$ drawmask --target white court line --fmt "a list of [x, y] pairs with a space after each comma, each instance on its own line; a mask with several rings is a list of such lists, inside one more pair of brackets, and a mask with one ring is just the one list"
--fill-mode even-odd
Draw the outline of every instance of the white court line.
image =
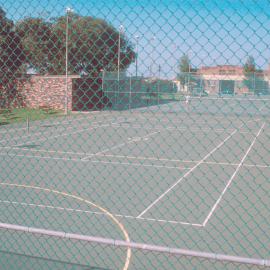
[[[160, 161], [177, 163], [197, 163], [200, 161], [198, 160], [190, 160], [170, 159], [162, 158], [150, 157], [134, 156], [114, 155], [106, 154], [108, 155], [100, 155], [100, 157], [106, 157], [117, 158], [130, 159], [141, 160]], [[208, 161], [204, 161], [203, 164], [216, 165], [227, 166], [231, 166], [235, 167], [239, 165], [239, 163], [220, 162]], [[270, 165], [254, 164], [244, 164], [241, 166], [246, 167], [255, 167], [266, 168], [270, 168]], [[26, 149], [24, 150], [29, 150], [27, 149]]]
[[[17, 205], [23, 206], [26, 207], [33, 207], [47, 209], [45, 208], [54, 210], [71, 212], [89, 214], [105, 216], [107, 215], [103, 212], [93, 211], [78, 209], [77, 209], [55, 206], [40, 204], [26, 203], [14, 201], [0, 200], [0, 203], [4, 204]], [[203, 227], [203, 225], [201, 224], [185, 222], [181, 221], [167, 220], [162, 219], [146, 218], [140, 218], [133, 216], [129, 215], [113, 214], [114, 216], [123, 218], [147, 221], [157, 222], [162, 223], [166, 223], [177, 224], [193, 226], [198, 227]]]
[[91, 126], [88, 128], [86, 128], [72, 132], [59, 134], [60, 135], [51, 136], [39, 139], [31, 140], [27, 141], [22, 144], [18, 144], [14, 145], [16, 147], [23, 146], [30, 143], [35, 143], [37, 142], [46, 141], [60, 137], [68, 136], [71, 135], [75, 134], [89, 131], [95, 129], [104, 127], [108, 127], [110, 125], [108, 124], [103, 124], [105, 125], [95, 126]]
[[[21, 136], [13, 137], [9, 139], [5, 139], [0, 141], [0, 143], [6, 143], [10, 141], [11, 140], [16, 140], [24, 138], [27, 138], [31, 136], [31, 135], [38, 136], [36, 135], [41, 135], [43, 136], [47, 134], [51, 134], [52, 132], [57, 131], [59, 132], [59, 130], [52, 130], [48, 131], [44, 131], [46, 132], [42, 131], [38, 132], [25, 135]], [[105, 122], [101, 120], [102, 121], [97, 121], [92, 123], [92, 124], [89, 125], [89, 123], [81, 125], [81, 127], [87, 126], [88, 127], [93, 127], [93, 125], [94, 123]], [[63, 127], [61, 126], [60, 125], [61, 131], [65, 131], [74, 129], [74, 126], [65, 128], [61, 128]], [[51, 137], [46, 137], [49, 138]]]
[[[94, 154], [83, 152], [61, 151], [57, 150], [31, 149], [27, 148], [7, 146], [8, 147], [0, 147], [0, 149], [18, 150], [27, 152], [48, 153], [59, 154], [79, 156], [84, 156], [87, 154], [88, 158], [95, 157], [95, 156], [100, 157], [104, 157], [104, 158], [108, 157], [113, 158], [126, 159], [148, 161], [170, 162], [175, 163], [197, 163], [200, 161], [198, 160], [190, 160], [172, 159], [152, 157], [132, 156], [121, 155], [103, 154], [98, 154], [92, 153]], [[239, 163], [220, 162], [210, 161], [204, 161], [202, 164], [214, 165], [227, 166], [238, 167]], [[249, 167], [266, 168], [270, 168], [270, 165], [256, 164], [243, 164], [242, 167]], [[189, 167], [167, 166], [167, 168], [181, 168], [190, 169]], [[23, 157], [26, 155], [20, 155], [16, 153], [15, 153], [11, 156], [18, 156]], [[72, 160], [72, 159], [65, 157], [62, 158], [65, 160]], [[4, 155], [10, 155], [10, 153], [2, 153], [2, 157]], [[44, 157], [42, 156], [29, 156], [32, 157]], [[55, 158], [53, 157], [46, 157], [49, 158]], [[74, 159], [77, 160], [82, 160], [80, 159]], [[143, 163], [139, 163], [137, 164], [141, 164]], [[132, 163], [135, 164], [137, 163]]]
[[[162, 130], [179, 131], [198, 132], [204, 132], [223, 133], [227, 132], [226, 133], [234, 131], [235, 130], [231, 128], [225, 129], [227, 128], [207, 128], [189, 127], [185, 127], [169, 126], [163, 127], [165, 126], [156, 126], [148, 125], [150, 126], [142, 125], [138, 125], [140, 124], [135, 125], [123, 124], [113, 124], [115, 123], [111, 124], [116, 127], [120, 127], [132, 129], [149, 130]], [[249, 129], [249, 131], [239, 131], [240, 134], [249, 134], [253, 133], [253, 129]]]
[[[52, 132], [57, 131], [59, 132], [59, 130], [52, 130], [48, 131], [42, 131], [34, 133], [31, 133], [26, 135], [15, 137], [10, 138], [13, 140], [23, 139], [21, 138], [27, 138], [31, 136], [32, 135], [36, 136], [39, 135], [43, 135], [43, 136], [47, 134], [51, 134]], [[95, 126], [95, 124], [100, 123], [104, 123], [104, 119], [102, 120], [97, 121], [90, 123], [86, 123], [79, 126], [82, 127], [86, 127], [84, 126], [94, 127], [98, 127], [100, 126]], [[62, 125], [60, 125], [59, 128], [61, 128], [61, 131], [71, 130], [75, 128], [77, 127], [72, 126], [70, 127], [62, 128]], [[10, 139], [3, 139], [5, 140], [1, 140], [0, 143], [6, 143], [10, 141]], [[106, 121], [111, 121], [116, 119], [114, 118], [110, 118], [112, 119], [106, 119]], [[67, 121], [67, 124], [70, 124], [70, 121]], [[89, 121], [92, 118], [88, 118]], [[119, 117], [120, 119], [123, 117]], [[87, 118], [83, 118], [81, 119], [85, 119]], [[5, 133], [8, 134], [8, 132]], [[46, 137], [49, 138], [51, 137]], [[95, 120], [97, 120], [96, 118]]]
[[[122, 158], [125, 159], [145, 160], [156, 161], [160, 161], [176, 163], [197, 163], [201, 161], [197, 160], [190, 160], [170, 159], [162, 158], [150, 157], [134, 156], [114, 155], [107, 154], [105, 155], [100, 155], [100, 157]], [[231, 166], [235, 167], [239, 165], [239, 163], [220, 162], [210, 161], [205, 161], [201, 163], [203, 164], [216, 165], [227, 166]], [[253, 167], [266, 168], [270, 168], [270, 165], [256, 164], [244, 164], [241, 166], [246, 167]], [[30, 149], [26, 149], [24, 150], [28, 150]], [[94, 153], [93, 156], [95, 155]]]
[[[210, 123], [212, 122], [217, 123], [218, 120], [210, 119], [212, 120], [207, 119], [207, 117], [205, 121], [201, 120], [200, 121], [190, 118], [183, 118], [183, 119], [179, 121], [180, 120], [171, 119], [173, 120], [160, 119], [157, 117], [140, 117], [142, 120], [147, 121], [156, 121], [162, 124], [163, 122], [166, 123], [171, 123], [171, 124], [175, 123], [179, 123], [181, 124], [189, 122], [196, 124], [203, 124]], [[241, 120], [236, 118], [235, 120], [239, 120], [239, 121]]]
[[[86, 152], [81, 152], [63, 151], [56, 150], [44, 149], [35, 149], [20, 147], [11, 146], [7, 146], [1, 147], [0, 145], [0, 149], [17, 150], [29, 152], [45, 153], [62, 154], [67, 155], [82, 156], [86, 155]], [[93, 155], [94, 157], [94, 154]]]
[[140, 137], [136, 137], [130, 140], [120, 144], [118, 144], [114, 146], [103, 150], [93, 154], [86, 154], [87, 156], [83, 158], [82, 159], [82, 160], [86, 160], [90, 158], [93, 155], [100, 155], [100, 154], [108, 152], [112, 150], [117, 149], [129, 144], [136, 142], [142, 141], [143, 139], [154, 135], [160, 133], [160, 131], [156, 131], [151, 133], [145, 135], [145, 136]]
[[125, 162], [109, 161], [96, 160], [86, 159], [85, 160], [77, 158], [73, 158], [55, 157], [46, 156], [28, 155], [22, 155], [18, 154], [12, 155], [4, 153], [0, 153], [0, 156], [5, 156], [20, 157], [32, 159], [36, 159], [55, 160], [59, 160], [77, 162], [83, 162], [103, 164], [108, 164], [121, 165], [135, 167], [146, 167], [161, 168], [170, 169], [183, 170], [190, 169], [190, 167], [176, 166], [158, 165], [152, 164], [132, 163]]
[[[37, 142], [44, 141], [56, 138], [63, 136], [67, 136], [75, 134], [80, 133], [91, 130], [96, 128], [107, 127], [111, 125], [110, 123], [107, 123], [103, 125], [99, 125], [95, 126], [97, 123], [104, 122], [104, 120], [99, 120], [101, 121], [96, 121], [92, 123], [89, 126], [89, 123], [80, 126], [87, 126], [88, 128], [75, 131], [76, 132], [65, 133], [53, 136], [46, 137], [41, 139], [38, 139], [27, 141], [22, 144], [13, 145], [16, 147], [17, 146], [22, 146], [26, 144], [33, 143]], [[51, 133], [51, 131], [47, 132], [39, 132], [38, 134], [41, 134], [43, 135], [47, 133]], [[73, 125], [72, 127], [69, 127], [63, 130], [64, 131], [71, 129], [74, 129]], [[29, 137], [29, 135], [25, 136], [22, 136], [16, 139], [20, 139], [24, 137]], [[106, 119], [107, 121], [111, 121], [116, 119], [114, 118], [110, 119]], [[38, 135], [37, 134], [36, 132], [34, 135]], [[2, 142], [1, 140], [0, 143]]]
[[[99, 154], [99, 155], [92, 153], [94, 154], [86, 154], [90, 156], [89, 157], [89, 158], [93, 156], [93, 157], [97, 156], [98, 157], [105, 157], [125, 159], [137, 160], [156, 161], [178, 163], [197, 163], [200, 161], [198, 160], [189, 160], [171, 159], [151, 157], [133, 156], [116, 155], [106, 154]], [[59, 151], [39, 149], [32, 149], [17, 147], [0, 147], [0, 149], [10, 149], [19, 150], [29, 152], [47, 153], [62, 154], [68, 155], [68, 154], [76, 156], [83, 156], [87, 153], [83, 152], [60, 151]], [[204, 161], [202, 164], [216, 165], [237, 167], [240, 163], [219, 162], [211, 161]], [[249, 167], [266, 168], [270, 168], [270, 165], [256, 164], [243, 164], [242, 167]], [[176, 168], [190, 169], [190, 167], [168, 166], [165, 165], [161, 167], [172, 168]], [[80, 161], [82, 159], [74, 159], [65, 157], [59, 159], [68, 160]], [[28, 157], [26, 156], [15, 153], [11, 156]], [[4, 156], [6, 155], [11, 157], [10, 153], [2, 153], [0, 155]], [[45, 156], [28, 156], [30, 157], [34, 157], [41, 158]], [[51, 157], [48, 156], [44, 158], [53, 158], [55, 157]], [[139, 163], [137, 164], [140, 164], [143, 166], [143, 163]], [[102, 160], [101, 160], [101, 162], [107, 162]], [[136, 163], [132, 163], [132, 164], [136, 164]], [[126, 163], [129, 164], [131, 163]]]
[[[51, 134], [52, 130], [49, 131], [45, 131], [47, 132], [42, 131], [35, 133], [25, 135], [12, 138], [12, 140], [22, 139], [23, 138], [27, 138], [31, 135], [36, 135], [34, 136], [41, 135]], [[126, 118], [123, 116], [118, 116], [117, 118], [119, 119], [124, 118], [124, 120], [131, 121], [131, 119]], [[222, 129], [216, 129], [216, 131], [212, 129], [209, 129], [209, 133], [210, 131], [217, 132], [222, 132]], [[96, 123], [104, 122], [104, 120], [99, 120], [101, 121], [96, 121], [92, 123], [91, 122], [91, 127], [92, 126]], [[10, 141], [9, 139], [3, 139], [5, 140], [1, 140], [0, 143], [6, 143]], [[74, 129], [74, 126], [70, 127], [68, 127], [62, 130], [65, 131], [70, 129]], [[175, 127], [165, 127], [165, 129], [176, 128], [176, 130], [179, 130], [179, 128]], [[252, 132], [241, 131], [241, 133], [250, 133]], [[66, 121], [64, 121], [68, 124], [72, 121], [68, 120]], [[89, 124], [88, 122], [87, 124], [80, 125], [83, 126], [88, 126]], [[141, 129], [145, 127], [143, 126], [139, 126], [137, 127]], [[224, 133], [225, 131], [229, 131], [232, 129], [224, 129]], [[115, 120], [115, 118], [111, 118], [113, 119], [109, 119], [109, 121]], [[202, 131], [202, 129], [198, 128], [197, 131]], [[186, 128], [187, 131], [193, 128]], [[254, 119], [254, 121], [257, 121], [261, 119], [259, 119]], [[180, 128], [180, 130], [184, 130], [184, 128]], [[82, 120], [87, 119], [85, 118], [81, 118]], [[118, 125], [115, 123], [111, 124], [114, 125]], [[152, 129], [159, 129], [157, 128], [153, 128], [152, 126]], [[108, 114], [106, 115], [102, 115], [105, 116], [110, 115]], [[207, 129], [204, 129], [204, 131], [207, 131]], [[7, 134], [10, 132], [4, 132]], [[132, 128], [130, 125], [129, 128]], [[206, 123], [204, 122], [203, 122], [204, 124]], [[90, 119], [92, 118], [87, 118]], [[151, 125], [150, 128], [151, 130]]]
[[210, 152], [194, 166], [189, 170], [184, 175], [162, 194], [153, 202], [144, 210], [136, 217], [140, 218], [141, 217], [148, 211], [158, 202], [167, 194], [176, 186], [185, 178], [192, 172], [200, 165], [211, 155], [217, 150], [228, 140], [238, 131], [236, 130], [234, 130], [230, 135], [226, 137], [223, 141]]
[[241, 161], [237, 167], [235, 171], [229, 180], [227, 184], [222, 192], [220, 196], [212, 208], [210, 212], [203, 223], [203, 226], [207, 226], [206, 225], [209, 220], [220, 202], [227, 190], [231, 184], [236, 175], [240, 169], [246, 158], [251, 150], [257, 139], [261, 133], [265, 125], [265, 122], [264, 122], [261, 127], [260, 129], [253, 140], [251, 144], [247, 150]]

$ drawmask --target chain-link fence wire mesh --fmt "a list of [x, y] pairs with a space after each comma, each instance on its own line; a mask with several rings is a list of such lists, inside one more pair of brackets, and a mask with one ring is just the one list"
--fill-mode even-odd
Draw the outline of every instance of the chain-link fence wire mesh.
[[270, 156], [269, 145], [270, 87], [270, 70], [268, 64], [270, 58], [269, 1], [135, 1], [131, 2], [107, 1], [49, 1], [45, 3], [32, 1], [17, 2], [6, 0], [0, 3], [0, 238], [0, 262], [4, 269], [252, 269], [269, 269], [270, 217]]

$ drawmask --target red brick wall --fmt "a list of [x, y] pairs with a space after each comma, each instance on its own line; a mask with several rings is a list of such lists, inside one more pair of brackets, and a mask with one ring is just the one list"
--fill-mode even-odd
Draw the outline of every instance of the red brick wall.
[[[33, 108], [47, 107], [59, 110], [65, 110], [66, 84], [66, 80], [65, 76], [38, 76], [34, 75], [21, 78], [17, 80], [17, 94], [22, 100], [22, 106]], [[68, 81], [68, 89], [67, 93], [68, 101], [68, 110], [72, 110], [72, 80], [80, 77], [75, 75], [73, 76], [69, 76]]]

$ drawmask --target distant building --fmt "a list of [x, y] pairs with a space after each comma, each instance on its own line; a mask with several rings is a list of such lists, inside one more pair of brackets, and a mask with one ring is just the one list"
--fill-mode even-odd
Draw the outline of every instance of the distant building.
[[182, 76], [186, 78], [182, 84], [178, 79], [173, 82], [178, 85], [178, 90], [184, 92], [191, 92], [197, 94], [204, 92], [211, 94], [247, 94], [251, 92], [264, 93], [269, 93], [270, 75], [270, 69], [263, 71], [259, 71], [253, 74], [250, 79], [250, 87], [248, 88], [244, 82], [246, 78], [244, 72], [243, 66], [229, 65], [220, 65], [216, 66], [210, 67], [205, 66], [200, 68], [194, 73], [187, 73]]
[[224, 93], [229, 94], [240, 94], [240, 93], [244, 94], [249, 92], [249, 89], [245, 86], [243, 82], [245, 78], [243, 67], [239, 66], [229, 65], [221, 65], [213, 67], [201, 67], [198, 71], [198, 76], [199, 74], [204, 82], [204, 90], [209, 94], [220, 94]]

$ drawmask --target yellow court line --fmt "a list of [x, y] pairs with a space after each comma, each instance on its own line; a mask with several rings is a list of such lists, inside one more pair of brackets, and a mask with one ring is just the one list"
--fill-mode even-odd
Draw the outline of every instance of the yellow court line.
[[[38, 186], [19, 184], [13, 183], [0, 182], [1, 187], [2, 186], [7, 186], [21, 188], [37, 190], [40, 190], [45, 192], [52, 193], [75, 199], [76, 200], [83, 202], [94, 207], [98, 209], [111, 218], [115, 224], [119, 227], [123, 234], [126, 242], [130, 243], [130, 239], [127, 231], [122, 223], [112, 214], [109, 211], [102, 207], [94, 203], [79, 196], [56, 190], [47, 188], [43, 188]], [[127, 270], [129, 266], [131, 258], [131, 248], [129, 247], [128, 246], [127, 251], [126, 258], [123, 270]]]

